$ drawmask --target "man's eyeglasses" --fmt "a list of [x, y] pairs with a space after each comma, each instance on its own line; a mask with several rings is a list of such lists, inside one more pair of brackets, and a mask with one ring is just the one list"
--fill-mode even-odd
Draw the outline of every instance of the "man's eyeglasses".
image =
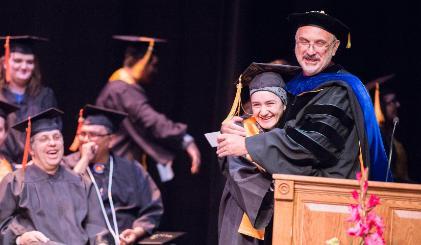
[[104, 134], [93, 132], [81, 132], [79, 135], [80, 138], [83, 138], [88, 137], [88, 138], [93, 140], [110, 135], [109, 133]]
[[317, 52], [323, 52], [325, 51], [337, 41], [336, 39], [329, 43], [328, 43], [322, 40], [314, 42], [313, 43], [307, 40], [296, 40], [296, 45], [303, 49], [310, 49], [310, 47], [313, 47], [313, 50]]

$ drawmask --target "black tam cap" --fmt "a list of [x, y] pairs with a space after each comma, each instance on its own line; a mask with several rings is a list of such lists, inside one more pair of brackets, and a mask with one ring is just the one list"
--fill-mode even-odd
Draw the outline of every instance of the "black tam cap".
[[19, 107], [14, 105], [0, 100], [0, 117], [1, 117], [6, 119], [8, 115], [9, 114], [19, 109]]
[[341, 44], [346, 44], [346, 48], [350, 48], [351, 44], [350, 43], [350, 31], [349, 27], [335, 17], [328, 15], [323, 11], [309, 11], [311, 12], [299, 13], [293, 13], [288, 16], [288, 20], [291, 24], [293, 28], [297, 29], [302, 26], [316, 26], [321, 28], [327, 31], [335, 36], [339, 41], [340, 39]]
[[50, 108], [43, 111], [33, 116], [30, 116], [30, 119], [25, 120], [18, 123], [11, 127], [21, 132], [25, 132], [28, 126], [29, 120], [31, 123], [31, 137], [38, 133], [48, 131], [57, 130], [61, 130], [61, 123], [60, 118], [63, 113], [62, 111], [56, 108]]
[[88, 125], [101, 125], [111, 130], [111, 132], [115, 132], [118, 128], [121, 122], [127, 115], [126, 113], [121, 112], [89, 104], [84, 107], [83, 114], [84, 120], [83, 124]]
[[[20, 36], [9, 36], [9, 40], [10, 52], [17, 52], [25, 54], [34, 54], [33, 50], [34, 44], [40, 41], [48, 41], [48, 39], [42, 37], [27, 35], [24, 35]], [[8, 36], [2, 36], [1, 38], [0, 36], [0, 40], [6, 40]]]

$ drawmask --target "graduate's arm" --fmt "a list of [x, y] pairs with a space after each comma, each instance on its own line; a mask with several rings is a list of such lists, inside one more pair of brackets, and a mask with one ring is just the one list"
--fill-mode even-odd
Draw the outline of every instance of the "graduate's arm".
[[116, 100], [115, 103], [119, 105], [123, 111], [127, 113], [129, 118], [134, 124], [147, 130], [151, 135], [157, 139], [176, 139], [181, 145], [182, 138], [186, 133], [187, 127], [185, 124], [173, 122], [163, 114], [158, 112], [153, 108], [145, 94], [138, 89], [133, 88], [133, 86], [125, 84], [112, 83], [107, 86], [116, 93], [112, 98]]
[[284, 129], [275, 129], [269, 132], [251, 137], [246, 138], [245, 142], [247, 151], [255, 162], [259, 164], [271, 174], [276, 173], [293, 174], [315, 176], [326, 176], [345, 177], [335, 165], [343, 152], [344, 145], [354, 128], [354, 121], [346, 88], [337, 86], [325, 89], [315, 103], [306, 107], [304, 114], [300, 116], [295, 124], [287, 124]]
[[148, 234], [152, 234], [154, 230], [158, 227], [159, 223], [164, 211], [161, 194], [158, 188], [153, 180], [149, 174], [144, 170], [140, 164], [132, 164], [137, 177], [137, 186], [138, 194], [136, 199], [140, 208], [137, 214], [138, 218], [134, 221], [132, 225], [133, 229], [137, 228], [141, 228]]

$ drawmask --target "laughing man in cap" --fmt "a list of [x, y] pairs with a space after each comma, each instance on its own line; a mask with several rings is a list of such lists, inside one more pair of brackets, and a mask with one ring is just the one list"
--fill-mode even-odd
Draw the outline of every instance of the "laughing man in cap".
[[233, 123], [240, 118], [234, 118], [222, 124], [221, 130], [224, 134], [220, 135], [217, 153], [219, 157], [234, 155], [239, 156], [249, 154], [253, 160], [265, 169], [271, 174], [278, 173], [339, 178], [355, 178], [356, 172], [361, 170], [359, 156], [361, 151], [363, 164], [370, 167], [370, 180], [385, 181], [387, 174], [387, 161], [378, 125], [376, 121], [372, 104], [369, 95], [360, 80], [332, 61], [338, 50], [345, 46], [350, 47], [350, 32], [348, 27], [337, 19], [321, 11], [310, 12], [290, 14], [288, 19], [295, 31], [295, 56], [302, 69], [301, 73], [294, 78], [287, 85], [287, 90], [291, 96], [289, 106], [285, 115], [285, 124], [280, 127], [259, 135], [245, 138], [245, 133], [243, 128]]
[[62, 112], [54, 108], [50, 108], [12, 127], [22, 132], [27, 132], [27, 144], [24, 148], [29, 150], [33, 163], [27, 166], [23, 161], [22, 168], [6, 176], [0, 184], [0, 227], [1, 231], [0, 244], [98, 244], [104, 242], [103, 236], [108, 233], [105, 227], [105, 223], [98, 206], [98, 202], [93, 191], [93, 185], [67, 169], [60, 166], [63, 155], [63, 140], [59, 118]]

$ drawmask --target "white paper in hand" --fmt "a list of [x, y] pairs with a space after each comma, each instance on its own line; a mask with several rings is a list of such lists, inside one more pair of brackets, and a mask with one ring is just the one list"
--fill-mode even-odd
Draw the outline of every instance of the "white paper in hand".
[[220, 132], [218, 131], [214, 132], [204, 134], [204, 135], [209, 143], [212, 147], [217, 147], [217, 138], [220, 134]]
[[157, 166], [157, 168], [160, 178], [162, 182], [167, 182], [173, 179], [174, 177], [174, 173], [172, 168], [172, 164], [163, 164], [159, 163], [155, 166]]

